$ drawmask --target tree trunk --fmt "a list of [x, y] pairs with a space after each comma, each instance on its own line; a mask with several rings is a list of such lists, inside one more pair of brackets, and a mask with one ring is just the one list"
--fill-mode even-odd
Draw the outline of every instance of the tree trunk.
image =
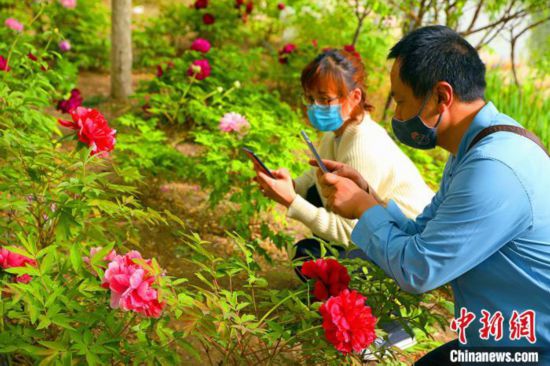
[[126, 99], [132, 92], [132, 54], [131, 31], [131, 24], [132, 0], [112, 0], [112, 17], [111, 40], [111, 96], [116, 99]]

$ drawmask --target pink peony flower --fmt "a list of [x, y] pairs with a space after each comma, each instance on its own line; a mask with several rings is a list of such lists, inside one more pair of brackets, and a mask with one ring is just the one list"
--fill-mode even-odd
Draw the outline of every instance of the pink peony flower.
[[0, 55], [0, 70], [2, 71], [6, 71], [6, 72], [10, 70], [10, 67], [8, 65], [8, 61], [4, 57]]
[[[37, 262], [33, 259], [24, 256], [10, 251], [2, 247], [0, 249], [0, 267], [4, 269], [19, 267], [25, 267], [27, 264], [31, 266], [36, 266]], [[23, 283], [28, 283], [32, 278], [29, 274], [24, 274], [19, 276], [15, 277], [15, 281]]]
[[69, 9], [73, 9], [76, 7], [77, 3], [77, 1], [75, 0], [60, 0], [60, 4], [64, 7]]
[[289, 54], [294, 52], [297, 48], [295, 45], [290, 43], [285, 45], [280, 52], [285, 54]]
[[[155, 277], [140, 265], [132, 260], [137, 258], [142, 259], [141, 254], [136, 251], [130, 251], [125, 256], [116, 255], [109, 264], [102, 281], [102, 287], [111, 289], [111, 307], [115, 309], [120, 308], [126, 311], [133, 311], [147, 316], [147, 317], [159, 318], [166, 302], [159, 302], [158, 297], [158, 291], [151, 286], [155, 283]], [[146, 260], [147, 264], [151, 264], [151, 260]]]
[[196, 0], [194, 5], [195, 9], [203, 9], [207, 7], [208, 5], [208, 0]]
[[210, 76], [211, 72], [211, 68], [209, 63], [207, 59], [200, 59], [202, 60], [197, 60], [192, 63], [187, 72], [187, 75], [192, 76], [193, 76], [198, 80], [202, 80]]
[[83, 99], [79, 90], [75, 88], [71, 90], [71, 92], [70, 96], [67, 100], [63, 100], [59, 101], [57, 106], [57, 110], [61, 110], [64, 113], [71, 113], [73, 110], [82, 105]]
[[219, 125], [219, 129], [224, 132], [233, 132], [231, 131], [241, 132], [242, 130], [250, 127], [249, 123], [244, 116], [234, 112], [230, 112], [225, 114], [220, 121]]
[[290, 44], [285, 44], [282, 49], [279, 50], [279, 63], [284, 64], [288, 63], [288, 55], [296, 51], [297, 48], [295, 44], [289, 43]]
[[63, 40], [59, 42], [59, 47], [62, 52], [66, 52], [70, 50], [71, 49], [71, 45], [69, 41], [67, 40]]
[[22, 23], [13, 18], [8, 18], [7, 20], [6, 18], [5, 24], [7, 27], [18, 32], [22, 32], [24, 27]]
[[210, 14], [211, 13], [207, 13], [203, 15], [203, 23], [206, 25], [210, 25], [214, 23], [215, 22], [215, 18], [214, 15]]
[[99, 111], [82, 107], [78, 107], [70, 112], [72, 118], [72, 122], [59, 119], [58, 122], [65, 127], [67, 127], [78, 131], [78, 140], [92, 148], [91, 155], [99, 154], [104, 155], [113, 150], [116, 140], [115, 138], [116, 130], [111, 129], [104, 117]]
[[202, 53], [206, 53], [211, 49], [211, 45], [209, 41], [205, 39], [201, 38], [198, 38], [192, 43], [191, 48], [192, 50], [197, 51]]

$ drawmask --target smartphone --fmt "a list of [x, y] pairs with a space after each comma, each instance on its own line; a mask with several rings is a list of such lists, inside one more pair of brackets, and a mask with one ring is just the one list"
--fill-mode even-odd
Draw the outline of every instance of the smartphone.
[[322, 161], [321, 158], [318, 153], [313, 144], [304, 130], [302, 130], [301, 133], [302, 136], [312, 153], [319, 166], [324, 173], [328, 173], [329, 171], [325, 165]]
[[271, 178], [275, 179], [275, 178], [271, 172], [260, 159], [253, 151], [245, 147], [242, 147], [242, 149], [248, 156], [259, 164], [262, 168], [264, 173], [271, 177]]

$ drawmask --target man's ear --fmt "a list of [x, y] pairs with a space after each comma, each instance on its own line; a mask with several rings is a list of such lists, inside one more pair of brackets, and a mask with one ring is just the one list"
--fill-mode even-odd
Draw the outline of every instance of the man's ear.
[[439, 81], [436, 86], [436, 91], [438, 107], [439, 112], [441, 113], [450, 108], [454, 100], [454, 89], [449, 83], [444, 81]]

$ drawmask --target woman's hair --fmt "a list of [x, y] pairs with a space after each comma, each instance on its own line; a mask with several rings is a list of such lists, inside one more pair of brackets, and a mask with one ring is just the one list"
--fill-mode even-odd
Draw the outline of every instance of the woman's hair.
[[356, 116], [362, 111], [371, 112], [374, 108], [368, 101], [366, 97], [365, 77], [365, 69], [359, 57], [345, 50], [329, 49], [320, 54], [303, 69], [301, 76], [301, 83], [304, 90], [307, 91], [315, 90], [322, 86], [333, 84], [336, 88], [339, 97], [344, 97], [355, 88], [359, 88], [362, 92], [361, 103], [352, 111], [352, 115]]

